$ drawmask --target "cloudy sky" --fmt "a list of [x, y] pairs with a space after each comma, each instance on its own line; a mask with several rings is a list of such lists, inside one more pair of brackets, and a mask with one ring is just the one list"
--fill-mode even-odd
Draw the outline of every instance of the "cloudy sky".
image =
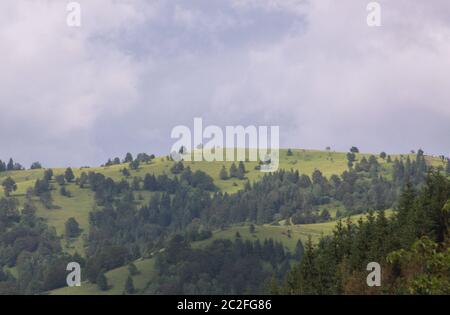
[[192, 126], [194, 117], [202, 117], [205, 125], [279, 125], [281, 146], [324, 149], [328, 145], [337, 150], [346, 150], [354, 144], [367, 152], [407, 152], [421, 147], [428, 153], [450, 155], [450, 2], [446, 0], [380, 0], [382, 26], [370, 27], [366, 24], [368, 0], [176, 0], [81, 0], [81, 27], [67, 26], [66, 0], [1, 0], [0, 5], [0, 160], [14, 157], [28, 167], [32, 161], [39, 160], [46, 166], [95, 165], [102, 163], [109, 157], [122, 156], [128, 151], [167, 154], [175, 140], [170, 138], [171, 128], [180, 124]]

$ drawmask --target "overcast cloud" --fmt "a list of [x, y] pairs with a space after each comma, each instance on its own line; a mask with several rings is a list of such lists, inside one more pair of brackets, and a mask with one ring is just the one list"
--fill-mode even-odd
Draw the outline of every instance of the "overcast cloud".
[[407, 152], [421, 147], [428, 153], [450, 155], [450, 2], [446, 0], [380, 0], [382, 11], [382, 27], [370, 28], [366, 23], [368, 0], [217, 0], [149, 1], [139, 0], [80, 0], [83, 26], [71, 29], [66, 23], [68, 1], [58, 0], [48, 1], [1, 0], [0, 8], [0, 160], [14, 157], [28, 167], [32, 161], [39, 160], [46, 166], [95, 165], [102, 163], [109, 157], [122, 156], [128, 151], [167, 154], [174, 140], [170, 138], [170, 130], [177, 124], [192, 126], [194, 117], [202, 117], [205, 125], [280, 125], [281, 146], [344, 150], [355, 144], [365, 152]]

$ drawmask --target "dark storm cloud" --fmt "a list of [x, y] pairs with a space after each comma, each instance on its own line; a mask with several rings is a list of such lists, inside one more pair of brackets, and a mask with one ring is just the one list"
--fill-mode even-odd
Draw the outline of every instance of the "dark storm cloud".
[[420, 0], [379, 1], [382, 9], [382, 27], [372, 29], [366, 25], [366, 2], [358, 0], [330, 1], [275, 0], [193, 1], [79, 1], [82, 8], [82, 28], [69, 28], [66, 24], [65, 1], [6, 1], [0, 2], [0, 142], [0, 160], [13, 156], [26, 163], [39, 159], [46, 165], [81, 165], [103, 163], [109, 156], [124, 155], [125, 151], [167, 154], [171, 146], [170, 131], [177, 124], [192, 125], [194, 117], [203, 117], [205, 125], [280, 125], [282, 146], [317, 148], [329, 146], [342, 151], [355, 144], [365, 151], [403, 152], [421, 147], [433, 154], [450, 154], [448, 138], [450, 126], [450, 39], [450, 4], [446, 1], [434, 1], [432, 6]]

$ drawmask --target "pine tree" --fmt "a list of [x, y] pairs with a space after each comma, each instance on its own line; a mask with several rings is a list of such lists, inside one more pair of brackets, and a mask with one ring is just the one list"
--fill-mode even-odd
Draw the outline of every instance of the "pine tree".
[[234, 162], [233, 162], [230, 168], [229, 174], [231, 178], [236, 178], [238, 174], [238, 171], [236, 166]]
[[128, 177], [130, 176], [130, 173], [128, 169], [127, 168], [123, 168], [121, 171], [123, 176]]
[[133, 161], [133, 157], [131, 153], [128, 152], [125, 157], [124, 159], [124, 163], [131, 163]]
[[245, 178], [245, 174], [246, 172], [244, 163], [241, 161], [240, 160], [237, 172], [237, 178], [242, 180], [243, 179]]
[[2, 183], [2, 185], [4, 189], [5, 196], [9, 197], [11, 192], [15, 191], [17, 188], [17, 186], [14, 180], [11, 177], [7, 177]]
[[450, 175], [450, 158], [447, 159], [446, 173], [449, 175]]
[[100, 272], [97, 277], [96, 282], [96, 283], [98, 287], [101, 291], [105, 291], [109, 289], [109, 288], [106, 276], [105, 275], [103, 272]]
[[139, 274], [139, 270], [138, 269], [134, 263], [130, 263], [128, 266], [128, 270], [130, 275], [133, 276], [137, 275]]
[[135, 291], [133, 280], [131, 276], [128, 276], [125, 283], [125, 289], [124, 287], [125, 293], [129, 294], [133, 294]]
[[14, 170], [14, 163], [12, 158], [10, 158], [8, 163], [7, 166], [7, 170], [10, 171]]
[[413, 184], [408, 183], [405, 188], [400, 197], [397, 208], [397, 213], [395, 219], [396, 227], [399, 232], [400, 243], [408, 246], [412, 243], [416, 236], [416, 232], [414, 227], [415, 215], [416, 217], [415, 209], [416, 193], [412, 185]]
[[[310, 236], [306, 244], [306, 249], [303, 255], [301, 262], [297, 265], [287, 274], [283, 290], [282, 289], [283, 293], [292, 294], [315, 294], [319, 293], [319, 274], [317, 268], [316, 260], [317, 256], [315, 249], [312, 244]], [[303, 246], [298, 245], [298, 248], [303, 248]]]
[[300, 239], [299, 239], [296, 244], [295, 253], [295, 259], [300, 260], [303, 256], [304, 252], [304, 248], [302, 243]]
[[228, 174], [225, 167], [226, 166], [222, 166], [221, 170], [219, 175], [221, 180], [225, 180], [228, 179]]
[[66, 169], [65, 174], [66, 175], [64, 175], [67, 182], [72, 182], [75, 177], [73, 172], [71, 168], [70, 167]]

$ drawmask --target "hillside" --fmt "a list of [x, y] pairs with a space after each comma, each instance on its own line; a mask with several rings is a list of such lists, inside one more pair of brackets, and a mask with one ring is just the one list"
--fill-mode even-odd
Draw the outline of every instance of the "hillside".
[[[192, 245], [195, 248], [201, 248], [211, 244], [214, 240], [223, 239], [235, 240], [237, 236], [245, 240], [258, 240], [262, 242], [266, 239], [271, 239], [282, 242], [288, 251], [294, 252], [298, 239], [305, 243], [310, 236], [314, 244], [321, 238], [331, 234], [337, 222], [338, 221], [334, 220], [329, 222], [323, 223], [295, 225], [289, 224], [287, 225], [282, 222], [278, 225], [256, 225], [253, 233], [250, 232], [249, 225], [239, 225], [233, 226], [220, 230], [214, 231], [212, 237], [205, 240], [193, 242]], [[129, 273], [127, 266], [116, 268], [105, 273], [110, 289], [106, 291], [102, 291], [98, 289], [97, 285], [87, 282], [83, 282], [81, 287], [66, 287], [51, 291], [50, 294], [55, 295], [98, 295], [105, 294], [109, 295], [122, 294], [125, 281]], [[155, 276], [155, 272], [154, 268], [155, 258], [144, 258], [133, 261], [140, 273], [138, 275], [132, 276], [135, 287], [138, 292], [145, 289]], [[366, 215], [355, 215], [348, 217], [352, 222], [356, 222], [361, 218], [365, 220]], [[390, 210], [385, 213], [390, 217], [394, 212]]]
[[[94, 207], [93, 192], [87, 189], [81, 189], [74, 183], [67, 183], [67, 188], [72, 196], [68, 198], [60, 195], [57, 189], [51, 192], [53, 200], [54, 209], [46, 209], [35, 197], [38, 210], [37, 215], [47, 220], [48, 224], [56, 229], [57, 233], [62, 236], [64, 232], [64, 223], [71, 217], [75, 218], [83, 231], [82, 235], [68, 244], [63, 240], [69, 252], [83, 253], [82, 238], [87, 233], [88, 227], [89, 213]], [[291, 170], [297, 170], [302, 174], [311, 175], [316, 168], [328, 177], [334, 174], [338, 175], [348, 169], [346, 153], [314, 150], [294, 149], [290, 157], [287, 150], [283, 148], [280, 152], [280, 169]], [[233, 193], [244, 187], [246, 180], [239, 180], [233, 179], [221, 180], [219, 174], [223, 164], [228, 170], [232, 162], [193, 162], [183, 162], [194, 171], [202, 170], [212, 177], [216, 186], [223, 192]], [[17, 190], [10, 195], [23, 203], [27, 189], [32, 188], [36, 180], [43, 177], [44, 169], [30, 170], [4, 172], [0, 173], [0, 181], [7, 177], [11, 177], [17, 184]], [[142, 177], [147, 173], [158, 175], [165, 174], [172, 176], [170, 170], [174, 162], [164, 157], [158, 157], [148, 164], [141, 164], [138, 170], [130, 170], [131, 175], [126, 179], [130, 181], [136, 176]], [[91, 171], [103, 174], [117, 181], [125, 178], [121, 172], [122, 168], [128, 168], [128, 163], [103, 167], [79, 168], [73, 168], [74, 175], [78, 177], [83, 172]], [[246, 176], [249, 181], [258, 181], [265, 174], [254, 168], [259, 164], [256, 162], [245, 162], [247, 172]], [[382, 159], [378, 158], [386, 177], [390, 176], [391, 165]], [[427, 157], [428, 164], [436, 166], [445, 164], [437, 157]], [[143, 199], [139, 202], [143, 203], [149, 200], [152, 192], [140, 191]], [[409, 157], [413, 160], [414, 154], [392, 155], [392, 160]], [[54, 176], [64, 174], [65, 168], [53, 168]], [[363, 157], [368, 158], [371, 154], [355, 154], [358, 161]], [[58, 184], [52, 179], [51, 184], [57, 188]], [[4, 197], [4, 192], [0, 189], [0, 197]]]
[[[66, 189], [71, 192], [71, 197], [62, 196], [59, 192], [59, 187], [54, 178], [58, 175], [64, 174], [66, 168], [53, 168], [54, 176], [50, 183], [55, 188], [51, 192], [53, 207], [47, 210], [37, 197], [32, 197], [37, 207], [37, 215], [45, 219], [49, 226], [53, 227], [61, 238], [65, 251], [72, 254], [76, 252], [84, 255], [84, 239], [87, 235], [89, 227], [89, 213], [95, 208], [94, 195], [90, 189], [81, 189], [76, 183], [66, 183]], [[329, 222], [309, 224], [286, 225], [284, 221], [273, 224], [257, 225], [255, 233], [250, 233], [248, 224], [241, 224], [214, 231], [212, 237], [206, 240], [192, 243], [194, 247], [201, 247], [216, 239], [235, 239], [237, 232], [244, 239], [258, 239], [262, 241], [267, 238], [271, 238], [277, 241], [281, 241], [288, 250], [294, 250], [298, 238], [305, 242], [310, 235], [314, 243], [322, 236], [331, 233], [335, 224], [336, 211], [344, 209], [340, 203], [333, 203], [322, 207], [328, 209], [332, 217]], [[324, 176], [339, 175], [348, 169], [346, 153], [325, 151], [295, 149], [288, 154], [288, 150], [280, 150], [280, 169], [297, 171], [301, 174], [311, 175], [316, 169], [321, 171]], [[157, 175], [166, 174], [171, 177], [175, 176], [170, 171], [174, 162], [165, 157], [157, 157], [147, 164], [142, 163], [137, 170], [129, 170], [131, 176], [125, 177], [122, 173], [122, 169], [128, 168], [128, 163], [108, 166], [72, 169], [76, 178], [82, 173], [91, 171], [102, 174], [116, 181], [125, 179], [131, 183], [134, 177], [143, 177], [148, 173]], [[219, 175], [222, 167], [230, 168], [232, 162], [184, 162], [185, 167], [189, 166], [193, 171], [200, 170], [205, 172], [213, 178], [214, 183], [221, 191], [232, 194], [243, 188], [247, 181], [257, 182], [265, 175], [255, 168], [258, 162], [246, 162], [245, 167], [247, 172], [245, 180], [232, 179], [222, 180]], [[17, 198], [20, 203], [24, 203], [26, 191], [33, 187], [36, 180], [43, 177], [45, 169], [6, 172], [0, 173], [0, 181], [7, 177], [11, 177], [17, 184], [17, 190], [10, 195]], [[152, 279], [154, 259], [139, 259], [135, 263], [142, 274], [133, 277], [136, 289], [144, 289], [146, 284]], [[120, 294], [128, 272], [126, 266], [109, 271], [105, 274], [112, 288], [105, 293], [112, 294]], [[81, 288], [65, 288], [53, 291], [56, 294], [102, 294], [94, 284], [84, 283]], [[68, 241], [64, 237], [65, 222], [71, 217], [75, 218], [82, 230], [81, 236]], [[136, 202], [142, 205], [147, 204], [153, 192], [141, 190], [134, 193]], [[380, 173], [387, 178], [391, 177], [392, 163], [388, 163], [385, 159], [377, 158], [381, 168]], [[432, 157], [426, 157], [427, 163], [434, 166], [445, 165], [440, 159]], [[391, 155], [392, 160], [409, 157], [413, 159], [415, 155]], [[368, 159], [371, 154], [356, 154], [356, 162], [364, 157]], [[352, 220], [357, 220], [358, 216], [354, 216]], [[4, 196], [2, 190], [0, 196]]]

